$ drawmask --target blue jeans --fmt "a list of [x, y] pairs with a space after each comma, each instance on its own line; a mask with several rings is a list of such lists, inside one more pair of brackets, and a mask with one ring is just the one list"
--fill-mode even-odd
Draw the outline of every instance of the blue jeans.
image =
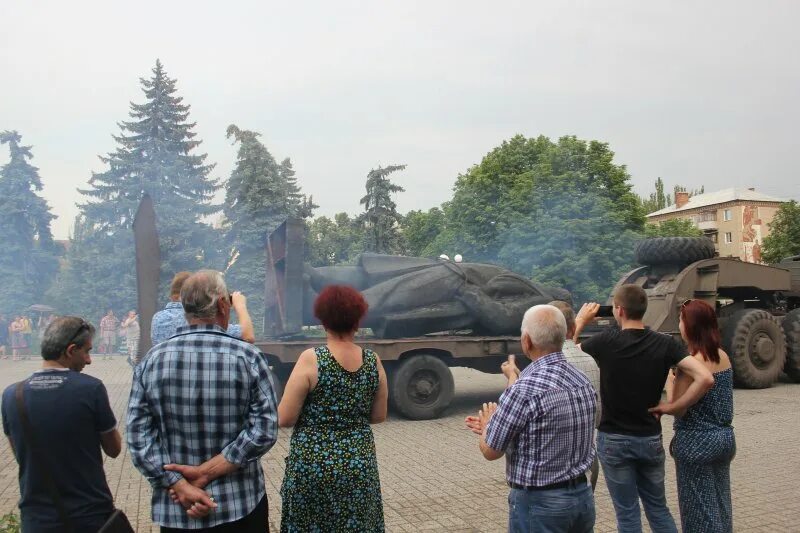
[[593, 495], [588, 483], [579, 487], [538, 491], [532, 491], [520, 489], [511, 489], [509, 496], [509, 533], [589, 533], [593, 531], [595, 520], [595, 511]]
[[641, 533], [642, 529], [639, 499], [641, 499], [650, 527], [654, 533], [677, 533], [675, 522], [667, 506], [665, 493], [664, 478], [665, 454], [661, 435], [644, 437], [598, 432], [597, 451], [612, 501], [614, 506], [620, 533]]

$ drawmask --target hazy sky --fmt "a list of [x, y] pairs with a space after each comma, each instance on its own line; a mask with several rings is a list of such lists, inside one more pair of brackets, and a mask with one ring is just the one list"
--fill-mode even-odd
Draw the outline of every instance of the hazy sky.
[[[53, 223], [55, 236], [65, 238], [81, 198], [75, 188], [84, 187], [92, 172], [104, 169], [96, 156], [112, 150], [118, 122], [127, 118], [129, 100], [143, 102], [139, 81], [160, 58], [190, 108], [203, 149], [217, 165], [214, 177], [228, 178], [236, 153], [224, 133], [229, 124], [258, 131], [275, 158], [291, 157], [301, 186], [321, 207], [316, 214], [357, 213], [367, 171], [380, 164], [408, 164], [407, 170], [393, 177], [407, 190], [396, 199], [401, 210], [426, 209], [449, 199], [454, 179], [512, 134], [559, 136], [569, 134], [609, 142], [619, 163], [627, 164], [638, 193], [649, 192], [657, 175], [668, 183], [713, 189], [750, 186], [779, 197], [799, 198], [797, 160], [800, 113], [800, 1], [641, 2], [567, 1], [239, 2], [160, 1], [106, 2], [3, 2], [0, 7], [0, 130], [17, 129], [32, 149], [45, 185], [44, 195], [59, 218]], [[7, 162], [7, 150], [1, 150], [0, 163]]]

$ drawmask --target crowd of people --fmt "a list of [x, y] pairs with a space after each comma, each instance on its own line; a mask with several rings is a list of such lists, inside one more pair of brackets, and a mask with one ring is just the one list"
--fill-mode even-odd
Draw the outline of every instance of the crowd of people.
[[[360, 292], [350, 287], [333, 285], [320, 292], [313, 309], [327, 333], [325, 343], [301, 353], [278, 402], [275, 379], [265, 358], [253, 344], [253, 332], [244, 294], [230, 293], [219, 271], [176, 274], [166, 308], [153, 316], [153, 348], [136, 364], [127, 412], [126, 444], [134, 465], [152, 485], [152, 519], [163, 531], [265, 532], [269, 529], [269, 509], [261, 460], [277, 441], [279, 427], [293, 428], [282, 486], [281, 532], [385, 530], [378, 461], [371, 426], [387, 419], [388, 377], [377, 353], [359, 346], [354, 336], [369, 307]], [[732, 374], [729, 359], [722, 349], [714, 309], [700, 300], [689, 300], [681, 307], [680, 332], [686, 344], [643, 327], [647, 296], [641, 286], [624, 285], [614, 293], [612, 310], [619, 328], [611, 328], [578, 343], [582, 329], [596, 317], [598, 304], [585, 304], [577, 315], [564, 301], [534, 306], [525, 313], [521, 326], [522, 353], [501, 365], [508, 385], [496, 403], [486, 403], [465, 425], [477, 436], [479, 453], [489, 461], [505, 457], [509, 507], [508, 531], [590, 532], [595, 524], [594, 482], [600, 462], [621, 532], [641, 531], [640, 502], [653, 532], [678, 531], [665, 497], [664, 477], [666, 456], [661, 430], [661, 415], [675, 416], [675, 433], [670, 450], [676, 466], [682, 531], [732, 532], [730, 464], [736, 451], [732, 423]], [[103, 470], [101, 450], [113, 458], [120, 453], [121, 439], [104, 384], [80, 371], [90, 363], [94, 326], [77, 317], [60, 317], [51, 322], [42, 336], [43, 369], [5, 391], [2, 400], [3, 427], [19, 463], [23, 531], [98, 531], [115, 511]], [[42, 455], [36, 445], [59, 442]], [[61, 496], [55, 503], [47, 471]], [[35, 439], [26, 432], [26, 418], [36, 429]], [[232, 310], [238, 315], [239, 327], [230, 324]], [[135, 312], [121, 322], [134, 323]]]
[[56, 316], [52, 314], [40, 314], [37, 321], [26, 314], [15, 315], [12, 319], [7, 319], [5, 315], [0, 314], [0, 358], [9, 359], [9, 350], [14, 361], [28, 358], [36, 349], [40, 341], [42, 333]]

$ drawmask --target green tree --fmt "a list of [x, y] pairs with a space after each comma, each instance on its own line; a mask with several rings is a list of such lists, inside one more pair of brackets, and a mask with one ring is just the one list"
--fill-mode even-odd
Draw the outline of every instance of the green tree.
[[648, 223], [645, 228], [645, 237], [699, 237], [703, 236], [703, 232], [691, 221], [687, 219], [671, 219], [658, 223]]
[[438, 206], [427, 211], [415, 210], [409, 212], [402, 218], [401, 229], [406, 246], [406, 253], [411, 256], [429, 256], [436, 257], [442, 253], [431, 249], [435, 240], [445, 229], [445, 214]]
[[393, 183], [388, 176], [396, 171], [405, 169], [405, 165], [392, 165], [371, 170], [367, 176], [366, 187], [367, 194], [360, 199], [360, 204], [364, 206], [364, 211], [358, 219], [364, 229], [364, 249], [371, 252], [392, 254], [401, 252], [404, 248], [399, 228], [401, 217], [392, 198], [393, 194], [405, 191], [402, 187]]
[[762, 255], [763, 261], [767, 263], [777, 263], [784, 258], [800, 254], [800, 204], [793, 200], [781, 205], [772, 221], [769, 225], [771, 233], [763, 240]]
[[641, 197], [641, 201], [644, 212], [649, 214], [650, 213], [663, 209], [669, 205], [671, 205], [671, 200], [670, 196], [664, 193], [664, 183], [661, 177], [658, 177], [655, 183], [655, 192], [651, 193], [648, 198]]
[[308, 237], [307, 241], [310, 254], [309, 260], [313, 266], [331, 266], [341, 264], [354, 264], [357, 257], [363, 250], [364, 238], [362, 226], [347, 214], [342, 212], [335, 215], [333, 219], [323, 216], [314, 219], [309, 226]]
[[248, 297], [249, 307], [257, 332], [263, 331], [264, 303], [264, 282], [266, 274], [266, 256], [267, 236], [290, 216], [309, 216], [315, 206], [312, 201], [301, 194], [291, 162], [287, 157], [279, 164], [259, 139], [260, 133], [229, 125], [226, 135], [239, 145], [236, 165], [226, 185], [224, 208], [226, 243], [231, 245], [226, 278], [231, 289], [243, 291]]
[[554, 194], [567, 189], [577, 197], [588, 194], [614, 212], [622, 230], [641, 231], [644, 223], [644, 214], [637, 196], [631, 192], [630, 177], [625, 167], [614, 163], [614, 155], [605, 142], [580, 140], [573, 136], [566, 136], [554, 142], [546, 137], [528, 138], [517, 135], [493, 150], [477, 165], [458, 177], [454, 190], [454, 198], [444, 207], [448, 236], [444, 239], [472, 261], [495, 262], [506, 243], [508, 233], [522, 223], [531, 224], [539, 223], [538, 217], [547, 212], [553, 202]]
[[[88, 189], [79, 191], [88, 198], [81, 206], [80, 238], [87, 240], [79, 244], [74, 236], [59, 289], [55, 295], [62, 303], [64, 310], [97, 316], [110, 307], [120, 311], [135, 307], [135, 281], [132, 221], [143, 193], [149, 193], [155, 204], [161, 249], [161, 285], [165, 288], [176, 271], [218, 266], [222, 263], [217, 232], [205, 221], [221, 209], [211, 202], [220, 185], [208, 176], [214, 165], [205, 164], [206, 155], [194, 152], [201, 143], [193, 130], [195, 123], [189, 121], [190, 108], [176, 92], [176, 80], [168, 77], [161, 63], [157, 61], [150, 79], [140, 79], [146, 102], [130, 104], [130, 120], [120, 122], [121, 133], [113, 137], [118, 145], [116, 150], [99, 159], [108, 166], [107, 170], [92, 175]], [[78, 308], [76, 304], [87, 289], [95, 300], [88, 301], [88, 307]], [[79, 269], [87, 264], [93, 265], [88, 271]], [[87, 279], [91, 271], [93, 279]]]
[[28, 163], [33, 157], [30, 146], [21, 146], [21, 136], [15, 131], [0, 132], [0, 144], [7, 144], [10, 151], [10, 161], [0, 169], [0, 232], [3, 240], [3, 249], [0, 255], [0, 278], [3, 282], [0, 286], [0, 312], [10, 313], [19, 311], [34, 303], [39, 303], [46, 289], [52, 282], [58, 268], [58, 251], [51, 234], [50, 223], [55, 218], [45, 200], [37, 194], [43, 187], [37, 168]]

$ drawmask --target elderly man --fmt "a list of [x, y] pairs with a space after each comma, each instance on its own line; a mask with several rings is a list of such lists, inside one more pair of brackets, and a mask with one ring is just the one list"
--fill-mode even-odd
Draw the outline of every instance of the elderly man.
[[483, 456], [490, 461], [506, 455], [506, 478], [511, 489], [509, 497], [509, 532], [550, 531], [583, 533], [593, 531], [595, 516], [593, 496], [585, 475], [594, 458], [593, 434], [597, 400], [595, 391], [586, 376], [566, 361], [561, 350], [568, 330], [562, 311], [550, 305], [537, 305], [526, 311], [522, 324], [521, 344], [524, 352], [531, 362], [518, 376], [507, 366], [503, 367], [510, 384], [497, 403], [485, 404], [480, 413], [482, 432], [479, 445]]
[[[175, 274], [171, 283], [169, 300], [164, 309], [154, 314], [151, 324], [151, 341], [154, 346], [168, 339], [174, 335], [179, 327], [187, 325], [184, 309], [180, 301], [181, 290], [184, 283], [193, 273], [184, 271]], [[254, 327], [247, 308], [245, 296], [239, 292], [234, 292], [231, 296], [232, 307], [238, 318], [240, 324], [230, 324], [227, 329], [228, 334], [251, 343], [255, 341]]]
[[232, 305], [221, 273], [207, 270], [198, 272], [186, 280], [181, 291], [181, 301], [189, 325], [178, 328], [176, 335], [152, 348], [135, 370], [129, 407], [127, 440], [133, 463], [153, 485], [152, 520], [161, 525], [161, 531], [267, 531], [268, 515], [264, 477], [259, 459], [275, 444], [277, 436], [277, 409], [272, 377], [266, 360], [255, 347], [226, 333]]
[[[114, 511], [112, 496], [106, 481], [101, 450], [111, 457], [117, 457], [121, 450], [121, 438], [105, 387], [99, 379], [80, 373], [91, 361], [92, 338], [95, 331], [92, 325], [77, 317], [66, 316], [53, 319], [42, 335], [41, 354], [44, 360], [42, 368], [25, 381], [7, 388], [2, 397], [3, 430], [8, 437], [20, 467], [20, 506], [23, 532], [85, 531], [94, 532], [99, 530]], [[17, 405], [18, 397], [24, 406], [25, 416], [30, 424], [27, 428]], [[60, 504], [51, 496], [50, 482], [57, 487]]]

